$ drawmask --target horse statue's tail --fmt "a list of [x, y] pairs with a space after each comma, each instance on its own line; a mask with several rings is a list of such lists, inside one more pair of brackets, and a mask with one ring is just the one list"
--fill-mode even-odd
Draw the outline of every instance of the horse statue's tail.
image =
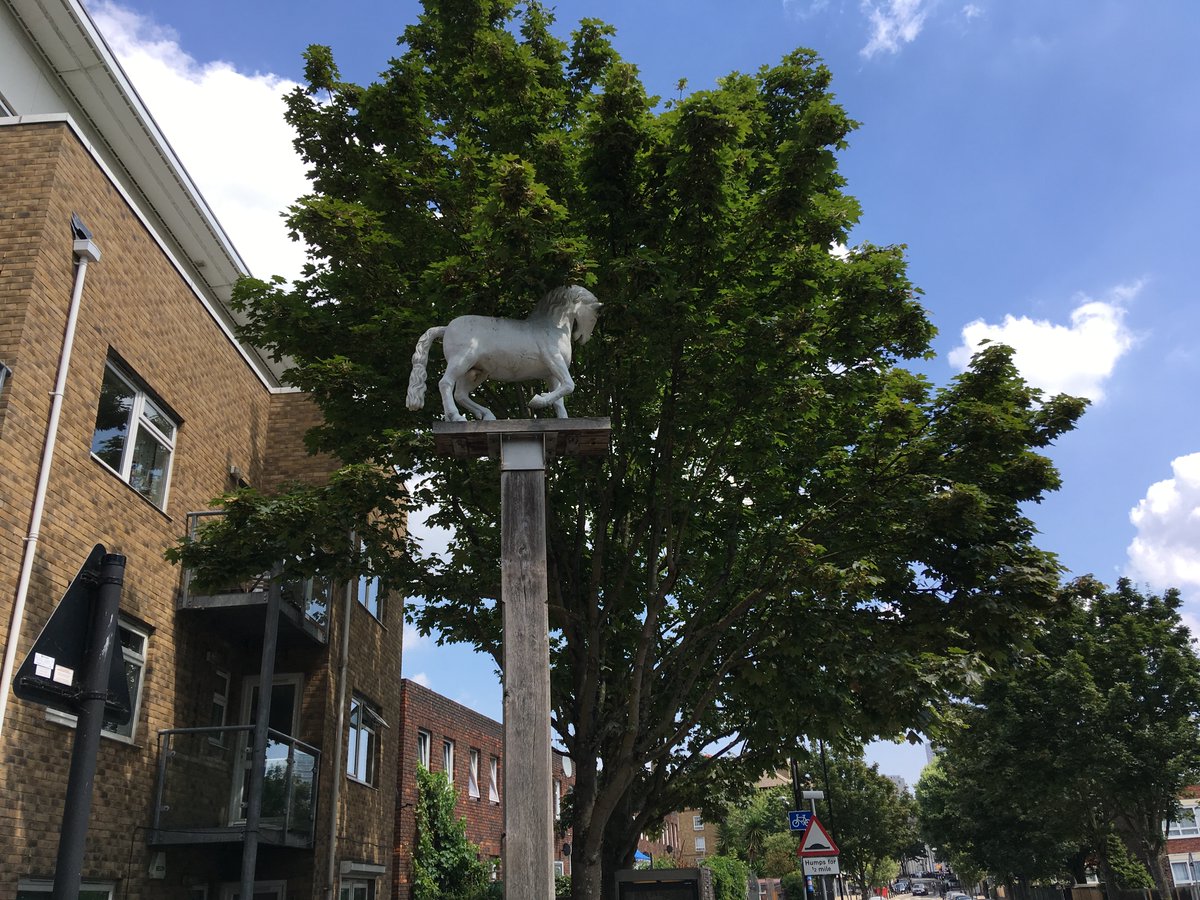
[[427, 371], [427, 362], [430, 348], [434, 340], [441, 338], [446, 330], [445, 326], [437, 326], [427, 330], [418, 341], [412, 359], [412, 370], [409, 382], [406, 401], [408, 410], [420, 410], [423, 406], [426, 389]]

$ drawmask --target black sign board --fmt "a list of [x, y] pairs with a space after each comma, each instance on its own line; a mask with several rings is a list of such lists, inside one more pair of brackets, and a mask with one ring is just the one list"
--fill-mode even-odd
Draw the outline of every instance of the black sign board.
[[[66, 591], [14, 678], [13, 691], [20, 699], [40, 704], [75, 715], [82, 686], [84, 662], [98, 588], [98, 575], [107, 550], [97, 543]], [[106, 720], [122, 725], [128, 723], [132, 713], [128, 685], [125, 677], [123, 656], [118, 645], [113, 652], [105, 706]], [[110, 639], [115, 641], [119, 636], [114, 634]]]

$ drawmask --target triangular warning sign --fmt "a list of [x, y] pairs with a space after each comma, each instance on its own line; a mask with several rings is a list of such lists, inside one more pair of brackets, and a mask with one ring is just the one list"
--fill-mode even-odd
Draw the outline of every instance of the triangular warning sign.
[[821, 857], [836, 856], [840, 853], [838, 847], [815, 815], [814, 814], [802, 837], [797, 852], [798, 857]]

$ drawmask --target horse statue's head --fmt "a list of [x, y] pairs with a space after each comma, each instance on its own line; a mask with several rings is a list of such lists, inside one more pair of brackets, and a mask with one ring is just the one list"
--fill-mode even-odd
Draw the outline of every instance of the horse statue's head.
[[601, 304], [594, 294], [584, 287], [576, 285], [569, 285], [550, 290], [539, 302], [531, 314], [531, 318], [543, 316], [560, 323], [570, 322], [572, 326], [572, 339], [580, 344], [586, 343], [590, 338], [597, 322]]

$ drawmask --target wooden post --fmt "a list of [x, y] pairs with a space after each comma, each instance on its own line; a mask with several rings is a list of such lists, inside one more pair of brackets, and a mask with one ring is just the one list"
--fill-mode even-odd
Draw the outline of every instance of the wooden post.
[[435, 445], [440, 452], [459, 458], [499, 455], [501, 466], [501, 600], [503, 604], [504, 718], [503, 802], [505, 828], [503, 855], [506, 900], [553, 900], [554, 827], [551, 788], [550, 680], [547, 598], [545, 479], [546, 458], [555, 455], [596, 456], [609, 452], [609, 421], [605, 419], [544, 419], [434, 424]]

